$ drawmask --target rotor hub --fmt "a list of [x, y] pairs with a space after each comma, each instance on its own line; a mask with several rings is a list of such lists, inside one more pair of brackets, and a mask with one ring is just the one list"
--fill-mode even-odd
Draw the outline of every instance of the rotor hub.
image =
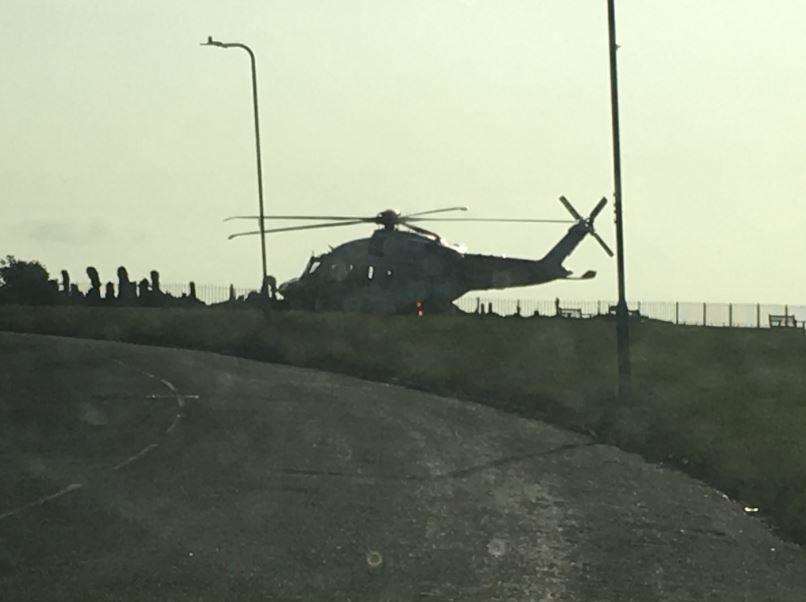
[[388, 230], [393, 230], [400, 222], [400, 214], [396, 211], [392, 209], [387, 209], [377, 214], [377, 223], [381, 225]]

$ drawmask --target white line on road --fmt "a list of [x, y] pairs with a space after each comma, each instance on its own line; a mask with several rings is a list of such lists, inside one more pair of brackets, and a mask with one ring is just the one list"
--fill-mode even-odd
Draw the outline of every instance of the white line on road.
[[132, 456], [120, 463], [113, 467], [112, 470], [116, 471], [129, 465], [138, 460], [160, 445], [156, 443], [151, 443], [145, 447], [136, 454]]
[[[199, 395], [186, 395], [179, 393], [178, 389], [169, 381], [165, 379], [160, 379], [154, 374], [136, 368], [116, 358], [111, 358], [115, 363], [151, 378], [159, 381], [170, 390], [171, 395], [163, 395], [155, 394], [147, 396], [147, 398], [154, 399], [166, 397], [172, 397], [176, 400], [179, 410], [164, 433], [171, 433], [185, 415], [181, 411], [186, 405], [185, 399], [198, 399]], [[25, 510], [45, 503], [82, 488], [85, 483], [73, 483], [54, 493], [37, 499], [29, 503], [1, 514], [0, 519], [1, 520], [17, 515]], [[134, 455], [112, 467], [111, 470], [117, 471], [130, 465], [142, 458], [160, 445], [157, 443], [150, 443]]]
[[165, 431], [166, 434], [172, 432], [177, 425], [179, 421], [183, 418], [183, 415], [180, 413], [175, 415], [175, 417], [169, 426]]
[[20, 513], [25, 510], [38, 505], [42, 505], [45, 503], [82, 488], [85, 485], [81, 483], [73, 483], [60, 490], [55, 493], [40, 498], [22, 506], [7, 512], [0, 514], [0, 520], [13, 516]]

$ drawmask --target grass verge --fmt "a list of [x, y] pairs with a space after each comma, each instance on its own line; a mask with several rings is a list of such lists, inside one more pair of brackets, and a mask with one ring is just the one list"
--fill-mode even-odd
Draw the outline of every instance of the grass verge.
[[72, 336], [206, 350], [262, 360], [330, 370], [473, 400], [510, 412], [593, 433], [598, 439], [679, 467], [771, 517], [783, 535], [800, 543], [806, 542], [806, 341], [801, 331], [685, 327], [656, 322], [641, 322], [632, 327], [634, 401], [619, 405], [614, 396], [616, 364], [614, 326], [607, 320], [508, 319], [453, 316], [397, 317], [289, 312], [264, 315], [255, 310], [169, 309], [0, 306], [0, 330]]

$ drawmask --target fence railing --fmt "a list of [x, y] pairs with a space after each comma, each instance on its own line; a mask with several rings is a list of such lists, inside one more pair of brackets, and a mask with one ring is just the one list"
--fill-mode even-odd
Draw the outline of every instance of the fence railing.
[[[230, 295], [230, 285], [214, 284], [195, 284], [196, 298], [206, 304], [211, 304], [223, 302], [228, 300]], [[169, 283], [160, 283], [160, 289], [163, 293], [167, 293], [177, 298], [190, 294], [190, 283], [167, 282]], [[234, 291], [236, 298], [240, 296], [244, 297], [256, 289], [245, 287], [234, 287]], [[85, 293], [89, 290], [91, 286], [89, 282], [78, 282], [77, 284], [80, 291]], [[114, 286], [116, 293], [118, 288], [117, 283]]]
[[[806, 322], [806, 305], [690, 302], [653, 302], [637, 301], [628, 303], [628, 308], [639, 313], [642, 317], [684, 325], [760, 328], [770, 328], [771, 317], [786, 317], [799, 323]], [[502, 298], [482, 296], [465, 296], [454, 302], [459, 309], [471, 313], [482, 311], [502, 316], [520, 315], [525, 316], [558, 316], [558, 310], [571, 317], [584, 318], [607, 315], [615, 304], [614, 300], [561, 300]], [[208, 305], [227, 301], [230, 296], [230, 285], [212, 284], [195, 284], [196, 298]], [[168, 282], [160, 285], [161, 290], [175, 297], [189, 294], [189, 283]], [[235, 297], [244, 297], [254, 289], [243, 287], [234, 287]], [[89, 283], [79, 282], [79, 290], [86, 291], [89, 287]]]
[[[229, 300], [230, 290], [229, 285], [204, 284], [195, 284], [196, 297], [201, 301], [207, 304], [211, 304], [223, 302]], [[181, 297], [182, 293], [188, 294], [189, 290], [189, 284], [185, 283], [167, 283], [160, 286], [162, 291], [176, 297]], [[234, 287], [235, 297], [244, 296], [256, 289], [244, 287]]]
[[[726, 303], [688, 302], [648, 302], [638, 301], [628, 303], [628, 309], [638, 312], [642, 317], [685, 325], [736, 327], [769, 328], [772, 319], [783, 316], [800, 324], [806, 321], [806, 305]], [[492, 313], [504, 316], [519, 314], [523, 316], [555, 316], [561, 313], [571, 317], [589, 318], [608, 314], [616, 302], [612, 300], [598, 300], [594, 301], [518, 299], [465, 296], [454, 302], [462, 311]]]

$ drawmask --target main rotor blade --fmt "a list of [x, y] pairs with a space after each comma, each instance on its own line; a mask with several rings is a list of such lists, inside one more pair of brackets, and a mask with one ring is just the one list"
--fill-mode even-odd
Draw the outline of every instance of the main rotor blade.
[[527, 219], [505, 218], [414, 218], [412, 219], [405, 219], [404, 223], [411, 221], [429, 221], [452, 222], [509, 222], [548, 223], [577, 223], [573, 220], [547, 219]]
[[411, 225], [407, 223], [402, 223], [401, 225], [414, 231], [421, 234], [433, 236], [439, 240], [441, 237], [437, 234], [433, 232], [420, 227]]
[[[343, 216], [311, 216], [289, 215], [264, 215], [264, 219], [279, 219], [302, 220], [323, 220], [346, 221], [354, 220], [365, 221], [375, 221], [376, 217]], [[237, 216], [231, 216], [224, 219], [225, 222], [237, 219], [260, 219], [260, 216], [256, 215], [250, 215], [248, 216], [241, 215]]]
[[446, 212], [455, 211], [467, 211], [467, 207], [463, 206], [459, 206], [455, 207], [452, 207], [419, 212], [408, 214], [400, 217], [403, 219], [416, 216], [420, 216], [430, 214]]
[[590, 222], [592, 223], [607, 203], [607, 198], [603, 197], [595, 207], [592, 211], [589, 217]]
[[590, 231], [591, 236], [593, 236], [599, 243], [610, 257], [614, 256], [613, 252], [598, 234], [594, 231]]
[[[328, 223], [302, 226], [298, 226], [281, 228], [265, 229], [264, 233], [271, 233], [291, 231], [312, 229], [345, 226], [354, 225], [366, 223], [365, 220], [355, 220], [357, 221], [334, 223]], [[230, 240], [240, 236], [255, 235], [261, 234], [261, 231], [251, 231], [247, 232], [236, 233], [228, 236]]]
[[565, 207], [569, 212], [577, 221], [584, 220], [584, 219], [575, 209], [570, 203], [564, 196], [560, 196], [559, 199], [560, 201]]

